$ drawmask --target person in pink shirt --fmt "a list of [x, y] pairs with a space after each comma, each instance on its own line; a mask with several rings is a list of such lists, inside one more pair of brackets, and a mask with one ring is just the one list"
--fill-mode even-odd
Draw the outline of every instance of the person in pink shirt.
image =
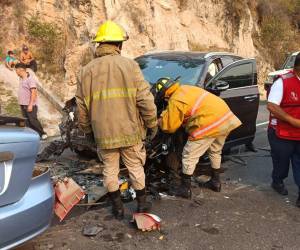
[[43, 128], [37, 117], [38, 108], [37, 85], [36, 79], [29, 74], [26, 70], [26, 65], [21, 63], [17, 63], [15, 67], [16, 72], [20, 78], [19, 92], [18, 101], [23, 115], [27, 120], [27, 126], [38, 132], [42, 140], [47, 139], [47, 134], [45, 133]]

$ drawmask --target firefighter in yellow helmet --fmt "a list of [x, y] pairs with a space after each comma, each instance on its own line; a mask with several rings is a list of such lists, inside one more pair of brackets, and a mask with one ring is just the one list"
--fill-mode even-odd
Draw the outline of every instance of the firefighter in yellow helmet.
[[207, 151], [210, 159], [213, 172], [212, 177], [208, 186], [216, 192], [220, 192], [221, 186], [219, 171], [221, 163], [221, 155], [224, 144], [227, 137], [230, 132], [241, 125], [240, 121], [231, 111], [225, 102], [220, 98], [199, 87], [184, 85], [180, 86], [179, 83], [168, 78], [162, 78], [156, 84], [156, 91], [161, 98], [168, 100], [168, 105], [165, 111], [164, 110], [159, 121], [160, 128], [167, 133], [173, 133], [183, 125], [189, 137], [182, 154], [182, 177], [180, 186], [172, 186], [168, 193], [186, 198], [191, 198], [191, 177], [201, 156]]
[[151, 203], [146, 201], [144, 165], [146, 158], [145, 146], [142, 142], [145, 138], [146, 134], [146, 127], [149, 131], [150, 139], [154, 137], [157, 132], [157, 114], [153, 96], [150, 92], [150, 86], [145, 80], [137, 63], [133, 60], [121, 56], [122, 43], [129, 38], [123, 28], [110, 20], [101, 25], [93, 41], [98, 44], [96, 51], [96, 58], [84, 67], [81, 72], [76, 96], [77, 100], [79, 116], [79, 126], [85, 133], [88, 138], [94, 138], [97, 145], [98, 156], [102, 159], [104, 167], [104, 183], [108, 190], [110, 199], [112, 203], [112, 212], [117, 219], [122, 219], [124, 214], [123, 204], [120, 197], [118, 178], [119, 170], [120, 158], [128, 169], [132, 184], [136, 192], [138, 205], [137, 212], [147, 212], [151, 207]]

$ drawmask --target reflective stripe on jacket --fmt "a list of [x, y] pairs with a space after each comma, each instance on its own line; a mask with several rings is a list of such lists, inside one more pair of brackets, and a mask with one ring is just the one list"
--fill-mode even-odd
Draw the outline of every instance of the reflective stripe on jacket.
[[145, 137], [146, 127], [151, 128], [157, 125], [156, 112], [156, 108], [153, 96], [150, 92], [150, 86], [144, 79], [138, 64], [132, 60], [121, 56], [118, 48], [112, 45], [104, 44], [97, 48], [97, 53], [98, 57], [85, 66], [82, 70], [76, 96], [78, 107], [79, 127], [86, 133], [93, 131], [95, 139], [99, 148], [104, 149], [108, 149], [132, 146], [141, 142]]
[[162, 113], [162, 123], [161, 127], [164, 132], [173, 133], [182, 125], [185, 127], [186, 131], [189, 135], [189, 140], [197, 140], [207, 138], [217, 137], [221, 135], [226, 135], [234, 129], [241, 125], [240, 121], [231, 111], [226, 103], [220, 98], [208, 92], [201, 88], [193, 86], [181, 85], [173, 94], [169, 100], [167, 109]]

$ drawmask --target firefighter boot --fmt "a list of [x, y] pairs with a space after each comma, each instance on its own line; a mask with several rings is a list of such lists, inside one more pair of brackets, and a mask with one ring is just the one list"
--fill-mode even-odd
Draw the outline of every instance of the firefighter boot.
[[152, 206], [152, 203], [146, 201], [146, 193], [145, 188], [141, 190], [134, 190], [136, 191], [137, 207], [137, 212], [140, 213], [149, 212]]
[[168, 193], [171, 195], [180, 197], [188, 199], [191, 199], [192, 192], [191, 191], [191, 175], [182, 174], [181, 179], [181, 185], [177, 186], [171, 186]]
[[207, 183], [207, 187], [216, 192], [220, 192], [221, 191], [221, 187], [220, 174], [218, 169], [213, 169], [212, 174], [211, 180]]
[[122, 220], [124, 217], [124, 210], [123, 203], [121, 199], [120, 192], [118, 189], [117, 191], [113, 192], [109, 192], [109, 197], [111, 201], [112, 205], [112, 212], [115, 218], [119, 220]]

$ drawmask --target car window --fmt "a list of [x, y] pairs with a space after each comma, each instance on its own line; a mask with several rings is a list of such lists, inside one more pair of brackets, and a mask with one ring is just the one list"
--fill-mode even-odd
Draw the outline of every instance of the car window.
[[227, 70], [222, 74], [219, 76], [217, 80], [220, 80], [225, 81], [229, 84], [229, 88], [237, 88], [242, 87], [249, 86], [253, 84], [253, 64], [251, 63], [246, 63], [244, 64], [238, 65], [231, 68]]
[[180, 76], [180, 81], [182, 84], [195, 85], [197, 84], [200, 76], [202, 72], [204, 64], [204, 60], [200, 59], [194, 59], [185, 57], [177, 58], [155, 57], [146, 56], [144, 57], [140, 57], [136, 59], [142, 71], [145, 78], [149, 83], [154, 84], [159, 78], [166, 77], [176, 78], [176, 77]]
[[223, 66], [225, 67], [234, 62], [234, 59], [233, 58], [228, 56], [225, 56], [221, 58]]
[[223, 67], [223, 66], [220, 59], [218, 58], [216, 59], [209, 64], [205, 79], [205, 84], [211, 80]]

